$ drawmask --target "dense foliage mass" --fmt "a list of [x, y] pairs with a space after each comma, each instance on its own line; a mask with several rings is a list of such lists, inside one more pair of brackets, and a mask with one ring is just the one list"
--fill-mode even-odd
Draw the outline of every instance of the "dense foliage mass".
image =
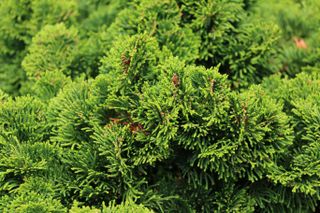
[[119, 0], [0, 0], [0, 212], [69, 212], [74, 213], [119, 212], [320, 212], [320, 1], [314, 0]]

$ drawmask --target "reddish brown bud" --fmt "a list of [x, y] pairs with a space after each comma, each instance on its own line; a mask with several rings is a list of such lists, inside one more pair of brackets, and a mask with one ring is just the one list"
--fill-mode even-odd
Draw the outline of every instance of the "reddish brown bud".
[[139, 131], [143, 131], [144, 130], [143, 126], [139, 123], [131, 123], [129, 129], [130, 127], [130, 131], [134, 133]]
[[129, 65], [130, 63], [130, 58], [127, 58], [123, 53], [121, 57], [121, 58], [123, 65]]
[[307, 49], [308, 47], [305, 41], [301, 38], [294, 38], [294, 41], [297, 48], [302, 49]]
[[180, 85], [180, 81], [179, 77], [175, 72], [172, 78], [172, 82], [176, 88], [177, 87]]
[[129, 66], [131, 61], [130, 58], [126, 57], [125, 54], [122, 54], [121, 56], [122, 66], [123, 68], [125, 73], [127, 73], [128, 69]]
[[119, 124], [120, 123], [120, 119], [118, 118], [110, 118], [110, 121], [115, 124]]

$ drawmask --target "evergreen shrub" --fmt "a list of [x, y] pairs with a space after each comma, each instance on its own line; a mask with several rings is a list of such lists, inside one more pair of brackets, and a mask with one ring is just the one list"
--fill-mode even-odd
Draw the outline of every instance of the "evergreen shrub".
[[61, 212], [81, 213], [116, 212], [310, 212], [320, 212], [320, 60], [320, 4], [318, 0], [196, 0], [27, 0], [1, 0], [0, 8], [0, 212], [28, 212], [32, 213]]

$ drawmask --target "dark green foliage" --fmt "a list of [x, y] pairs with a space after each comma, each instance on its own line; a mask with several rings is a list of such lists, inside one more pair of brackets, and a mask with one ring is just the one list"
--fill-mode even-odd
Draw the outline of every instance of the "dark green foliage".
[[[255, 201], [251, 195], [248, 192], [247, 188], [239, 189], [235, 189], [235, 186], [231, 185], [228, 185], [223, 188], [222, 194], [221, 192], [217, 193], [215, 193], [215, 197], [214, 202], [216, 206], [214, 212], [254, 212]], [[206, 211], [210, 211], [209, 209]]]
[[79, 84], [73, 83], [64, 88], [61, 92], [59, 96], [51, 100], [48, 111], [48, 119], [53, 127], [53, 133], [52, 139], [60, 144], [64, 146], [70, 146], [72, 147], [80, 145], [81, 142], [89, 140], [90, 128], [86, 130], [90, 125], [90, 114], [93, 108], [93, 104], [91, 104], [88, 100], [89, 93], [88, 88], [88, 83], [84, 83]]
[[241, 1], [214, 1], [210, 0], [208, 1], [204, 0], [198, 1], [187, 1], [181, 0], [181, 6], [183, 14], [182, 19], [184, 24], [190, 25], [191, 29], [200, 34], [201, 44], [199, 54], [199, 59], [204, 61], [213, 60], [217, 60], [208, 63], [220, 63], [221, 58], [217, 55], [226, 49], [221, 46], [223, 45], [229, 45], [230, 34], [234, 34], [236, 31], [236, 27], [235, 25], [239, 23], [245, 14], [245, 12], [242, 7]]
[[317, 205], [317, 199], [309, 195], [302, 193], [292, 192], [292, 187], [285, 187], [279, 184], [271, 184], [264, 180], [252, 185], [250, 191], [251, 195], [255, 198], [256, 204], [257, 204], [256, 211], [261, 212], [274, 212], [272, 213], [281, 212], [289, 212], [293, 213], [298, 212], [314, 212]]
[[281, 1], [245, 0], [133, 0], [70, 0], [1, 0], [0, 6], [0, 212], [92, 212], [275, 212], [318, 212], [320, 200], [320, 91], [319, 0], [285, 0]]
[[1, 183], [0, 194], [14, 193], [19, 184], [23, 183], [26, 178], [39, 177], [43, 177], [47, 182], [51, 177], [55, 181], [60, 178], [63, 173], [63, 168], [60, 164], [59, 159], [59, 154], [60, 150], [55, 148], [56, 146], [43, 142], [38, 142], [33, 144], [27, 143], [22, 143], [13, 138], [9, 139], [1, 138], [1, 154], [0, 152], [1, 161], [0, 159], [1, 164], [0, 169]]
[[8, 56], [4, 57], [0, 56], [0, 61], [1, 65], [0, 70], [0, 87], [2, 90], [15, 95], [17, 94], [19, 89], [20, 89], [21, 85], [20, 80], [21, 82], [24, 78], [25, 80], [25, 76], [20, 67], [21, 66], [17, 64], [21, 61], [21, 57], [17, 56], [16, 57], [12, 59], [13, 56]]
[[14, 136], [21, 141], [30, 141], [34, 142], [41, 141], [48, 139], [48, 126], [45, 113], [45, 107], [43, 103], [38, 99], [34, 97], [28, 96], [23, 97], [19, 97], [15, 100], [8, 98], [7, 100], [3, 100], [0, 106], [0, 120], [1, 124], [0, 129], [2, 137], [10, 137]]
[[182, 1], [183, 24], [192, 29], [197, 34], [199, 34], [201, 41], [197, 63], [204, 65], [208, 67], [221, 64], [221, 72], [229, 74], [229, 78], [232, 80], [233, 86], [237, 88], [248, 87], [249, 84], [260, 82], [262, 78], [276, 72], [279, 65], [277, 61], [272, 60], [276, 53], [276, 42], [279, 36], [279, 30], [277, 26], [268, 24], [264, 22], [257, 17], [252, 18], [245, 10], [246, 5], [244, 1], [205, 0], [200, 1]]

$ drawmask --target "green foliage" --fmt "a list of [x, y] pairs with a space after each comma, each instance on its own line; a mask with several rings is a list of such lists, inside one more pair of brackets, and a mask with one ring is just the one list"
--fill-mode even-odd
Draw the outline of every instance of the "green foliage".
[[1, 0], [0, 8], [0, 212], [231, 212], [318, 212], [320, 199], [320, 93], [319, 0], [285, 0], [281, 1], [245, 0], [133, 0], [70, 0]]
[[71, 83], [71, 79], [62, 73], [58, 71], [55, 71], [51, 72], [45, 72], [41, 77], [30, 84], [31, 85], [33, 85], [29, 89], [29, 91], [25, 91], [25, 93], [30, 93], [35, 96], [39, 97], [42, 101], [47, 101], [56, 96], [62, 88], [70, 83]]
[[2, 104], [9, 96], [1, 90], [0, 91], [0, 98]]
[[198, 37], [192, 33], [191, 29], [187, 28], [182, 28], [180, 25], [181, 15], [181, 11], [177, 3], [173, 0], [157, 0], [155, 1], [143, 0], [141, 1], [136, 1], [129, 7], [121, 11], [113, 23], [107, 31], [110, 43], [117, 37], [124, 35], [133, 35], [141, 33], [145, 33], [156, 38], [158, 41], [161, 48], [165, 47], [171, 50], [174, 56], [178, 56], [182, 59], [188, 62], [193, 62], [198, 54], [198, 50], [200, 43]]
[[255, 209], [260, 212], [288, 212], [292, 213], [299, 212], [315, 212], [317, 204], [317, 199], [309, 195], [302, 193], [293, 192], [291, 187], [285, 187], [279, 184], [271, 184], [267, 181], [263, 180], [251, 186], [250, 193], [255, 199], [257, 206]]
[[[232, 178], [245, 178], [252, 182], [262, 178], [264, 175], [269, 173], [274, 162], [282, 152], [286, 151], [286, 147], [291, 144], [291, 131], [288, 124], [288, 118], [285, 114], [281, 112], [281, 106], [278, 105], [259, 88], [255, 87], [245, 93], [231, 97], [230, 119], [229, 123], [225, 124], [224, 131], [224, 135], [217, 137], [215, 144], [209, 144], [205, 146], [199, 154], [199, 160], [198, 165], [204, 169], [214, 170], [226, 181]], [[223, 128], [222, 123], [218, 127]]]
[[55, 146], [48, 143], [41, 142], [33, 143], [35, 144], [22, 143], [14, 139], [7, 139], [1, 138], [1, 152], [0, 154], [1, 158], [0, 162], [1, 162], [0, 170], [1, 184], [0, 193], [12, 192], [22, 183], [24, 178], [35, 177], [39, 176], [47, 178], [59, 178], [63, 172], [63, 168], [59, 163], [59, 154], [60, 150], [55, 147]]
[[20, 89], [22, 80], [26, 78], [19, 64], [21, 57], [16, 55], [14, 59], [13, 56], [6, 56], [4, 57], [0, 56], [0, 65], [1, 63], [0, 72], [0, 88], [4, 91], [11, 94], [16, 95], [17, 95], [19, 89]]
[[[320, 82], [319, 73], [310, 75], [304, 74], [299, 74], [295, 79], [289, 80], [284, 80], [274, 77], [271, 79], [266, 81], [264, 85], [267, 89], [276, 90], [277, 92], [272, 94], [285, 103], [286, 109], [291, 116], [291, 121], [295, 134], [295, 140], [287, 155], [292, 156], [282, 163], [282, 167], [272, 178], [281, 183], [288, 186], [293, 187], [293, 191], [297, 191], [314, 196], [319, 200], [319, 176], [320, 172], [319, 155], [319, 130], [320, 126], [319, 119]], [[272, 84], [268, 81], [279, 81], [272, 86]]]
[[[293, 77], [307, 67], [319, 67], [318, 60], [316, 59], [319, 55], [319, 29], [320, 19], [318, 15], [320, 11], [320, 5], [318, 0], [301, 0], [301, 1], [285, 0], [280, 2], [271, 0], [267, 2], [263, 1], [258, 1], [259, 3], [255, 10], [256, 13], [273, 23], [279, 25], [281, 29], [281, 41], [278, 45], [278, 58], [281, 64], [281, 73]], [[302, 47], [297, 46], [297, 41], [301, 40], [305, 43], [306, 47]]]
[[26, 70], [28, 76], [37, 78], [40, 77], [42, 72], [49, 71], [54, 71], [56, 70], [70, 75], [71, 74], [68, 68], [72, 62], [78, 38], [77, 37], [77, 31], [74, 29], [67, 29], [63, 24], [59, 24], [54, 26], [46, 26], [33, 38], [32, 43], [29, 48], [29, 53], [24, 59], [22, 63], [23, 68]]
[[252, 18], [245, 10], [246, 3], [242, 1], [204, 0], [200, 1], [182, 1], [183, 24], [190, 28], [201, 37], [201, 43], [197, 62], [208, 67], [214, 66], [221, 64], [221, 71], [228, 74], [235, 88], [240, 88], [247, 87], [253, 83], [259, 83], [265, 75], [267, 76], [277, 71], [278, 66], [277, 61], [271, 61], [276, 54], [276, 45], [279, 35], [279, 30], [277, 26], [268, 24], [262, 21], [257, 17]]
[[116, 205], [113, 203], [111, 203], [111, 205], [107, 207], [105, 206], [103, 206], [102, 210], [97, 209], [84, 206], [85, 207], [78, 207], [78, 203], [74, 203], [73, 207], [70, 209], [70, 213], [101, 213], [99, 212], [108, 213], [114, 213], [121, 212], [126, 213], [137, 212], [146, 213], [150, 213], [154, 212], [146, 208], [142, 205], [138, 205], [131, 202], [127, 202], [125, 203], [120, 205]]
[[217, 207], [215, 208], [214, 212], [254, 212], [255, 208], [255, 201], [252, 197], [248, 192], [247, 188], [238, 189], [234, 189], [234, 186], [230, 185], [231, 186], [228, 185], [224, 187], [222, 192], [215, 193], [215, 198], [214, 202]]
[[[149, 79], [151, 80], [155, 78], [156, 74], [154, 70], [158, 62], [162, 57], [156, 40], [146, 35], [136, 35], [136, 36], [124, 38], [125, 42], [124, 43], [122, 39], [115, 42], [109, 52], [107, 52], [107, 57], [103, 58], [101, 61], [100, 73], [106, 73], [110, 79], [109, 86], [112, 87], [118, 87], [116, 88], [112, 88], [111, 90], [117, 91], [117, 89], [125, 90], [128, 89], [129, 85], [141, 85], [138, 81], [143, 81]], [[116, 82], [111, 80], [111, 79], [115, 79], [120, 77], [118, 76], [122, 76], [123, 81]], [[112, 84], [118, 84], [113, 86]]]
[[199, 54], [199, 60], [208, 60], [209, 58], [218, 61], [215, 63], [220, 63], [221, 58], [215, 58], [219, 52], [223, 51], [222, 45], [228, 44], [228, 39], [230, 39], [230, 34], [234, 34], [236, 30], [235, 25], [239, 23], [245, 14], [245, 12], [242, 7], [241, 1], [215, 1], [211, 0], [207, 1], [203, 0], [199, 1], [188, 1], [182, 0], [181, 2], [182, 6], [181, 6], [183, 14], [183, 23], [189, 25], [193, 31], [199, 31], [201, 39], [201, 44]]
[[46, 120], [45, 111], [45, 107], [43, 103], [38, 99], [34, 97], [28, 96], [23, 97], [19, 97], [14, 100], [10, 98], [1, 102], [0, 109], [0, 119], [1, 125], [0, 127], [1, 135], [5, 137], [10, 137], [14, 136], [21, 141], [31, 141], [33, 142], [46, 140], [48, 137], [48, 125]]
[[[103, 55], [100, 44], [103, 43], [103, 39], [96, 39], [101, 37], [100, 29], [109, 26], [119, 11], [126, 5], [126, 1], [96, 1], [72, 0], [68, 1], [60, 0], [39, 0], [35, 1], [27, 0], [6, 0], [0, 2], [0, 13], [1, 17], [0, 24], [0, 61], [1, 65], [0, 72], [0, 88], [11, 94], [17, 95], [26, 80], [25, 70], [21, 67], [21, 63], [24, 59], [28, 50], [35, 54], [35, 58], [28, 57], [26, 71], [33, 76], [44, 68], [49, 69], [58, 66], [59, 69], [64, 69], [69, 66], [72, 59], [72, 70], [64, 70], [69, 73], [74, 70], [78, 73], [85, 73], [88, 75], [95, 75], [98, 65], [98, 58]], [[77, 28], [84, 29], [77, 36], [75, 33]], [[68, 48], [67, 53], [59, 48]], [[38, 37], [34, 43], [33, 40], [35, 35]], [[51, 58], [59, 55], [63, 57], [57, 58]], [[59, 25], [55, 27], [48, 27], [51, 25]], [[76, 45], [78, 50], [73, 51]], [[61, 47], [51, 45], [62, 45]], [[33, 70], [36, 68], [40, 68], [40, 70]], [[62, 39], [67, 39], [70, 43]], [[49, 41], [45, 40], [50, 37]], [[96, 31], [96, 35], [92, 33]]]
[[64, 88], [61, 92], [60, 95], [50, 101], [48, 109], [48, 119], [53, 128], [53, 133], [52, 139], [60, 144], [64, 146], [80, 146], [81, 142], [89, 140], [90, 130], [90, 115], [93, 105], [88, 100], [89, 93], [88, 88], [88, 83], [85, 82], [80, 84], [72, 83]]
[[138, 205], [133, 203], [123, 203], [125, 204], [117, 205], [112, 205], [108, 207], [105, 208], [104, 207], [102, 212], [105, 213], [111, 213], [122, 212], [126, 213], [135, 212], [147, 213], [151, 213], [154, 212], [146, 208], [142, 205]]
[[[66, 2], [62, 0], [55, 1], [51, 0], [41, 0], [37, 1], [23, 0], [10, 0], [1, 2], [0, 12], [3, 19], [1, 19], [1, 43], [3, 43], [1, 50], [1, 53], [14, 53], [16, 50], [15, 45], [20, 44], [18, 47], [22, 48], [31, 42], [31, 38], [36, 34], [41, 27], [48, 24], [52, 24], [62, 22], [69, 24], [74, 20], [77, 14], [76, 12], [76, 1], [70, 1]], [[20, 51], [22, 49], [16, 48]]]
[[55, 1], [51, 0], [41, 0], [37, 1], [23, 0], [8, 0], [0, 2], [0, 13], [1, 17], [0, 24], [1, 28], [0, 33], [0, 60], [2, 65], [0, 72], [1, 88], [8, 92], [16, 94], [21, 86], [21, 81], [25, 81], [25, 75], [23, 70], [21, 67], [21, 63], [26, 53], [25, 49], [31, 42], [33, 36], [44, 26], [48, 24], [53, 24], [61, 22], [68, 24], [76, 20], [77, 13], [76, 8], [76, 1], [70, 1], [66, 2], [62, 0]]
[[62, 213], [66, 212], [66, 208], [60, 203], [60, 201], [54, 198], [54, 190], [52, 184], [49, 183], [40, 178], [31, 178], [26, 180], [26, 182], [20, 185], [18, 189], [12, 194], [9, 196], [3, 196], [0, 201], [0, 210], [3, 212], [8, 212], [31, 213], [36, 212], [43, 213], [48, 213], [46, 212], [55, 213]]

